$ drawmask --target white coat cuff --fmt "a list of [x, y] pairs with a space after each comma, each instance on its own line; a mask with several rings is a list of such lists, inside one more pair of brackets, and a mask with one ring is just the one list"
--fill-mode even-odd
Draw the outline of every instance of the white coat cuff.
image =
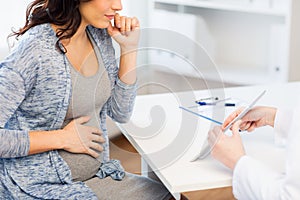
[[275, 140], [275, 144], [281, 146], [285, 146], [288, 133], [291, 126], [291, 122], [293, 117], [293, 113], [291, 110], [285, 109], [278, 109], [276, 115], [274, 124]]

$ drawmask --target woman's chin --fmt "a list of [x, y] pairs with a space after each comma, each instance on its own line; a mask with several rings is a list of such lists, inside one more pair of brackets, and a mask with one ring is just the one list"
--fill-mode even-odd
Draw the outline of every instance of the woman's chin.
[[106, 22], [98, 23], [91, 24], [93, 27], [101, 29], [105, 29], [109, 27], [110, 21]]

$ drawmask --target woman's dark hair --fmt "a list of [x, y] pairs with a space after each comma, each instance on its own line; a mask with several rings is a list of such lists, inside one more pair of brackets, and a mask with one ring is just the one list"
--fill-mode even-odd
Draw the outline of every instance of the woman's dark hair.
[[79, 6], [80, 2], [87, 2], [91, 0], [34, 0], [28, 7], [26, 13], [26, 22], [23, 28], [13, 33], [17, 38], [21, 35], [23, 35], [26, 31], [35, 26], [46, 23], [51, 23], [60, 27], [57, 32], [56, 35], [59, 39], [55, 46], [64, 53], [66, 53], [66, 49], [59, 46], [59, 41], [63, 39], [68, 39], [72, 37], [76, 32], [80, 25], [81, 21], [81, 16], [79, 10]]

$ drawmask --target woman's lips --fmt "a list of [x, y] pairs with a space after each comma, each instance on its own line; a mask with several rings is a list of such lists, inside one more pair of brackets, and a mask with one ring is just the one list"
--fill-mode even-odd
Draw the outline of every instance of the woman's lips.
[[113, 20], [114, 19], [114, 15], [105, 15], [109, 20]]

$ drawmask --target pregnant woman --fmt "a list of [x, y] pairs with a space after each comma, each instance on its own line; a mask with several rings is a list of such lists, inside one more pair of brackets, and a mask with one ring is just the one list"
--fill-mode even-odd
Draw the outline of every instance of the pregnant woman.
[[[124, 172], [119, 160], [109, 160], [109, 141], [105, 122], [107, 116], [120, 123], [128, 121], [131, 114], [136, 93], [136, 61], [139, 32], [139, 22], [137, 18], [120, 16], [117, 12], [122, 9], [121, 0], [36, 0], [28, 6], [25, 26], [18, 31], [14, 33], [19, 40], [17, 45], [8, 57], [0, 62], [0, 199], [169, 199], [170, 195], [162, 184], [153, 180]], [[118, 66], [116, 61], [111, 37], [120, 45], [121, 55]]]

